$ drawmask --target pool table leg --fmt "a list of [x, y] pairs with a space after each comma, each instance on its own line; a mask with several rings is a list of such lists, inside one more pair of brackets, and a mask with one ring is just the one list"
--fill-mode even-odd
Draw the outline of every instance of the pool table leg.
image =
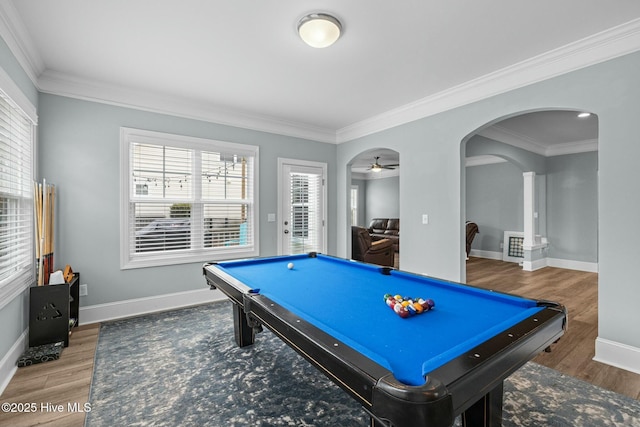
[[242, 307], [237, 304], [233, 303], [233, 310], [234, 332], [235, 340], [238, 346], [242, 347], [254, 344], [255, 332], [254, 328], [249, 325], [246, 315]]
[[502, 427], [503, 389], [503, 382], [499, 382], [501, 383], [465, 411], [462, 415], [462, 427]]

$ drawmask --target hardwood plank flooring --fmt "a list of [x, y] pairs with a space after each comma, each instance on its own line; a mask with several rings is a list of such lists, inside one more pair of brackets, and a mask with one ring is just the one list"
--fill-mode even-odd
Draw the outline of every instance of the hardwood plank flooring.
[[12, 413], [0, 412], [0, 425], [16, 427], [38, 426], [57, 427], [84, 427], [85, 412], [74, 411], [74, 405], [78, 404], [81, 409], [89, 400], [89, 392], [92, 378], [95, 353], [99, 330], [99, 323], [75, 328], [70, 338], [70, 345], [62, 351], [60, 360], [19, 368], [0, 398], [0, 403], [35, 404], [36, 412], [18, 412]]
[[467, 262], [467, 283], [476, 286], [514, 294], [536, 299], [544, 299], [559, 302], [567, 307], [569, 315], [568, 330], [558, 343], [552, 345], [552, 352], [539, 354], [534, 361], [545, 366], [604, 388], [640, 400], [640, 375], [594, 361], [595, 351], [595, 341], [597, 337], [598, 314], [597, 310], [598, 278], [597, 273], [593, 273], [548, 267], [532, 272], [524, 271], [518, 264], [472, 257]]
[[[533, 359], [538, 363], [609, 390], [640, 400], [640, 375], [636, 374], [593, 361], [595, 341], [597, 334], [597, 274], [548, 267], [534, 272], [525, 272], [517, 264], [471, 257], [467, 264], [467, 282], [472, 285], [534, 298], [553, 300], [565, 305], [569, 312], [569, 330], [553, 348], [551, 353], [543, 353]], [[83, 412], [69, 413], [67, 405], [77, 403], [81, 405], [88, 402], [99, 325], [93, 324], [76, 328], [70, 339], [70, 346], [64, 349], [60, 360], [19, 369], [0, 398], [0, 402], [36, 403], [39, 410], [35, 413], [17, 414], [0, 412], [0, 425], [18, 427], [38, 426], [57, 427], [83, 427], [85, 416]], [[49, 412], [40, 410], [40, 404], [64, 405], [64, 412]]]

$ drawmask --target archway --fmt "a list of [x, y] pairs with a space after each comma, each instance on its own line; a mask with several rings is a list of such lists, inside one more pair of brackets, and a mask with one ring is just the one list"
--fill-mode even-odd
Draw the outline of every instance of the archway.
[[[385, 226], [393, 227], [399, 225], [399, 191], [400, 157], [399, 152], [386, 148], [377, 148], [364, 151], [354, 156], [348, 164], [349, 187], [347, 204], [349, 208], [347, 223], [349, 228], [353, 226], [368, 228], [373, 219], [379, 218], [395, 220], [393, 225], [386, 221]], [[395, 266], [399, 267], [399, 239], [398, 235], [388, 234], [393, 243], [395, 255]], [[352, 253], [353, 249], [350, 237], [351, 233], [348, 233], [348, 254]], [[371, 235], [374, 240], [381, 236]]]
[[473, 246], [475, 255], [498, 259], [508, 258], [505, 254], [507, 242], [505, 236], [507, 231], [522, 233], [524, 252], [519, 252], [516, 257], [525, 268], [532, 270], [549, 266], [590, 271], [597, 271], [597, 158], [598, 116], [577, 117], [583, 112], [575, 110], [541, 110], [533, 112], [527, 112], [497, 119], [468, 135], [461, 143], [462, 170], [463, 220], [474, 218], [484, 223], [484, 228], [479, 224], [480, 233]]

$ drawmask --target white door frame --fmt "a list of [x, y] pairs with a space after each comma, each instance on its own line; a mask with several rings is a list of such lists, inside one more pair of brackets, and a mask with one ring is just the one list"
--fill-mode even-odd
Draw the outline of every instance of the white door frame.
[[327, 163], [295, 159], [283, 158], [278, 158], [277, 169], [277, 183], [278, 187], [277, 192], [277, 255], [284, 255], [283, 250], [283, 243], [284, 227], [283, 220], [285, 214], [283, 210], [283, 190], [286, 183], [284, 181], [287, 177], [284, 176], [283, 170], [285, 166], [294, 166], [320, 168], [322, 171], [323, 180], [322, 191], [322, 246], [320, 252], [326, 253], [327, 243], [327, 230], [328, 226], [327, 221]]

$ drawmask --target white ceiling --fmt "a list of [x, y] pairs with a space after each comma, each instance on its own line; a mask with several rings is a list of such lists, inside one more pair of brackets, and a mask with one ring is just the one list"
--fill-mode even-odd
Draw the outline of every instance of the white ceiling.
[[[564, 67], [560, 72], [640, 48], [640, 1], [564, 0], [515, 1], [423, 0], [388, 1], [376, 0], [327, 0], [323, 1], [275, 0], [0, 0], [1, 35], [41, 91], [172, 113], [329, 142], [340, 142], [413, 117], [394, 118], [419, 105], [422, 109], [411, 114], [428, 114], [436, 108], [440, 110], [528, 83], [546, 76], [528, 76], [515, 83], [501, 77], [508, 69], [512, 76], [525, 66], [551, 63]], [[344, 34], [333, 47], [316, 50], [304, 44], [296, 34], [296, 23], [306, 13], [320, 11], [333, 13], [343, 24]], [[480, 82], [493, 82], [498, 86], [478, 91]], [[460, 98], [461, 89], [476, 88], [474, 94]], [[437, 101], [443, 105], [425, 108]]]

